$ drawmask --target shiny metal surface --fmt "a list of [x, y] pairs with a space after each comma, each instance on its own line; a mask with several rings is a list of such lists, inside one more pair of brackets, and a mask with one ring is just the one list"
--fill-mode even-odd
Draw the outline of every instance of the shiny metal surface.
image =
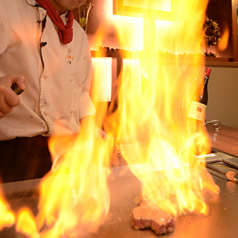
[[[238, 184], [233, 182], [227, 181], [225, 177], [214, 172], [211, 172], [216, 183], [220, 188], [220, 194], [217, 202], [209, 204], [210, 208], [208, 216], [191, 214], [179, 217], [176, 222], [176, 228], [174, 233], [168, 234], [162, 237], [167, 238], [234, 238], [238, 237]], [[137, 206], [135, 202], [135, 198], [139, 193], [139, 183], [134, 179], [128, 177], [120, 181], [115, 181], [111, 184], [112, 190], [112, 205], [108, 221], [106, 221], [104, 225], [100, 227], [98, 234], [86, 236], [89, 238], [104, 238], [108, 237], [113, 238], [153, 238], [157, 236], [150, 230], [142, 230], [138, 231], [133, 229], [131, 226], [131, 212], [134, 207]], [[216, 167], [224, 171], [231, 169], [217, 163]]]
[[[225, 176], [212, 171], [210, 171], [216, 183], [220, 188], [220, 194], [216, 203], [209, 203], [210, 211], [207, 216], [192, 214], [182, 216], [177, 219], [175, 232], [164, 236], [164, 238], [234, 238], [238, 237], [238, 184], [227, 180]], [[150, 230], [134, 230], [131, 225], [131, 212], [133, 208], [137, 206], [135, 200], [140, 194], [140, 182], [133, 176], [129, 170], [125, 170], [126, 166], [121, 166], [123, 167], [114, 168], [109, 180], [109, 184], [111, 193], [111, 207], [106, 221], [99, 229], [97, 234], [88, 234], [85, 238], [153, 238], [158, 237]], [[23, 205], [27, 205], [32, 209], [34, 213], [37, 213], [37, 208], [38, 194], [34, 190], [40, 181], [35, 180], [2, 185], [3, 189], [8, 196], [13, 207], [16, 211]], [[15, 232], [14, 226], [13, 228], [6, 228], [0, 232], [0, 237], [13, 238], [23, 238], [24, 236]], [[226, 166], [221, 162], [215, 162], [212, 164], [224, 172], [233, 169]]]

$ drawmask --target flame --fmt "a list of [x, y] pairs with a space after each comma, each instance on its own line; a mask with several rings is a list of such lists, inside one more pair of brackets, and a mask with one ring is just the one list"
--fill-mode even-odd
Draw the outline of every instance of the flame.
[[[207, 214], [206, 193], [216, 194], [220, 191], [204, 167], [205, 162], [197, 159], [195, 155], [208, 153], [210, 148], [210, 142], [204, 125], [197, 125], [197, 121], [188, 118], [188, 109], [193, 98], [198, 95], [200, 86], [203, 82], [204, 59], [201, 53], [203, 38], [202, 28], [205, 17], [206, 1], [192, 1], [186, 0], [172, 3], [173, 22], [164, 21], [164, 25], [160, 32], [156, 27], [163, 25], [163, 21], [155, 23], [157, 15], [153, 15], [149, 10], [144, 12], [144, 43], [142, 52], [123, 56], [134, 62], [139, 62], [138, 70], [135, 70], [135, 64], [131, 64], [131, 71], [126, 66], [123, 70], [121, 84], [119, 90], [119, 102], [118, 110], [107, 121], [108, 129], [113, 130], [118, 140], [117, 142], [120, 146], [120, 138], [131, 138], [132, 142], [129, 152], [121, 146], [122, 153], [129, 165], [138, 164], [143, 164], [152, 168], [158, 172], [145, 173], [136, 166], [131, 166], [131, 170], [143, 184], [143, 197], [149, 202], [175, 216], [191, 211], [200, 213]], [[114, 121], [119, 121], [119, 127], [111, 127]], [[121, 45], [125, 45], [124, 38], [120, 37]]]
[[[208, 213], [208, 206], [206, 202], [207, 193], [214, 195], [219, 193], [219, 189], [205, 168], [205, 161], [194, 156], [206, 154], [210, 149], [210, 141], [205, 128], [203, 124], [199, 125], [187, 116], [192, 99], [198, 95], [200, 86], [203, 82], [204, 60], [201, 51], [203, 40], [203, 33], [202, 29], [208, 0], [195, 0], [171, 1], [171, 19], [165, 21], [158, 19], [158, 12], [150, 10], [154, 7], [149, 3], [157, 1], [143, 0], [144, 5], [149, 7], [143, 12], [144, 18], [134, 21], [144, 25], [143, 29], [134, 37], [128, 41], [125, 32], [118, 31], [118, 42], [121, 46], [132, 45], [143, 46], [140, 52], [130, 52], [129, 56], [125, 50], [123, 69], [119, 78], [118, 101], [118, 109], [106, 116], [107, 106], [94, 102], [99, 113], [96, 124], [99, 128], [103, 126], [110, 135], [103, 139], [92, 124], [88, 127], [82, 127], [82, 131], [78, 135], [59, 136], [60, 132], [50, 138], [49, 146], [52, 154], [53, 166], [51, 171], [45, 176], [40, 185], [39, 212], [35, 218], [28, 209], [24, 208], [16, 215], [10, 211], [6, 202], [0, 198], [0, 209], [1, 213], [0, 228], [16, 224], [16, 230], [32, 238], [82, 237], [89, 232], [95, 232], [104, 221], [108, 212], [110, 203], [109, 191], [107, 185], [107, 178], [110, 172], [110, 160], [114, 146], [114, 138], [129, 166], [137, 178], [141, 181], [143, 198], [152, 206], [156, 206], [175, 217], [187, 212]], [[127, 138], [131, 143], [128, 151], [120, 145], [121, 138]], [[103, 41], [104, 31], [100, 29], [98, 37], [95, 42]], [[140, 1], [126, 1], [134, 5], [140, 5]], [[62, 129], [62, 125], [56, 125], [57, 130]], [[162, 19], [164, 12], [160, 12]], [[142, 166], [133, 166], [138, 163]]]
[[218, 44], [218, 47], [219, 51], [222, 51], [226, 49], [228, 44], [229, 36], [229, 28], [227, 24], [225, 24], [224, 27], [224, 31]]
[[38, 232], [38, 231], [33, 214], [31, 212], [28, 208], [23, 208], [19, 213], [17, 219], [17, 224], [16, 229], [17, 231], [22, 233], [28, 235], [28, 237], [33, 238], [39, 238], [40, 236]]
[[0, 196], [1, 194], [0, 199], [0, 230], [5, 227], [9, 227], [13, 225], [15, 222], [15, 215], [10, 209], [7, 203], [4, 199], [1, 193]]
[[[40, 212], [37, 217], [38, 228], [45, 226], [48, 228], [42, 233], [43, 237], [58, 237], [61, 235], [72, 236], [83, 235], [89, 232], [95, 232], [104, 220], [109, 208], [110, 202], [109, 192], [107, 186], [107, 177], [109, 173], [109, 161], [112, 145], [110, 138], [104, 139], [91, 130], [86, 132], [82, 132], [78, 135], [71, 138], [67, 136], [64, 140], [65, 145], [67, 149], [64, 153], [55, 160], [52, 170], [44, 179], [41, 185], [41, 197], [39, 205]], [[54, 149], [58, 149], [58, 144], [62, 142], [62, 138], [57, 136], [51, 138], [50, 144], [52, 149], [52, 154], [54, 154]]]

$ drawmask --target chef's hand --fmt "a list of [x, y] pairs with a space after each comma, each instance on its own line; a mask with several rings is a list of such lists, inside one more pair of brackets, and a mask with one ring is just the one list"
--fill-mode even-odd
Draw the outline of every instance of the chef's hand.
[[14, 106], [15, 108], [20, 102], [20, 100], [17, 94], [11, 88], [14, 83], [16, 83], [18, 87], [22, 90], [26, 90], [25, 89], [26, 78], [23, 76], [15, 77], [7, 76], [3, 76], [5, 77], [0, 77], [0, 119], [4, 117], [9, 113], [10, 113]]

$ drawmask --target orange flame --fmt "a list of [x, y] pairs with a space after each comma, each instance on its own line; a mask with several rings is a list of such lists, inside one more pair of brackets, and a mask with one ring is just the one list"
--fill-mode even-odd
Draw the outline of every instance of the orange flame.
[[17, 231], [22, 233], [28, 235], [28, 237], [33, 238], [39, 238], [40, 236], [38, 232], [38, 230], [35, 221], [34, 217], [30, 210], [26, 208], [23, 208], [19, 213], [17, 220], [17, 224], [16, 229]]
[[228, 44], [229, 36], [229, 28], [226, 24], [224, 27], [224, 31], [218, 44], [218, 47], [219, 51], [222, 51], [226, 49]]
[[[67, 148], [63, 155], [55, 160], [52, 170], [45, 178], [41, 185], [41, 199], [39, 205], [39, 213], [37, 219], [37, 223], [39, 227], [45, 226], [49, 228], [43, 233], [43, 237], [57, 237], [63, 234], [72, 237], [90, 232], [95, 232], [103, 222], [108, 211], [110, 203], [109, 192], [107, 186], [107, 178], [109, 171], [109, 161], [112, 145], [110, 138], [106, 139], [102, 138], [92, 131], [87, 131], [87, 133], [82, 132], [75, 138], [66, 137], [64, 141]], [[62, 143], [62, 138], [52, 137], [50, 142], [51, 148], [57, 149], [59, 142]], [[53, 149], [52, 154], [55, 154]], [[74, 143], [71, 142], [73, 138]]]
[[[110, 171], [110, 160], [114, 144], [114, 137], [132, 171], [141, 182], [143, 186], [143, 196], [150, 204], [155, 205], [175, 217], [186, 212], [195, 212], [207, 214], [206, 193], [217, 194], [219, 190], [212, 178], [207, 172], [204, 165], [205, 161], [201, 161], [194, 155], [207, 153], [210, 148], [210, 142], [203, 124], [197, 127], [197, 122], [187, 117], [191, 101], [199, 92], [198, 87], [203, 82], [204, 60], [201, 51], [203, 39], [202, 28], [205, 16], [205, 11], [208, 0], [184, 1], [172, 1], [170, 21], [160, 21], [151, 11], [152, 6], [143, 12], [144, 35], [140, 33], [135, 39], [144, 44], [142, 51], [125, 55], [123, 72], [120, 76], [120, 80], [117, 111], [106, 118], [105, 129], [114, 136], [103, 138], [99, 136], [94, 126], [88, 130], [83, 129], [78, 135], [66, 136], [53, 136], [49, 144], [52, 155], [53, 165], [51, 172], [46, 175], [40, 186], [40, 192], [39, 213], [35, 219], [28, 209], [24, 209], [18, 212], [16, 230], [30, 237], [57, 238], [61, 236], [70, 237], [78, 237], [83, 236], [89, 232], [95, 232], [104, 221], [109, 209], [110, 199], [107, 183], [107, 178]], [[0, 209], [1, 213], [0, 228], [12, 225], [15, 221], [15, 216], [9, 209], [4, 201], [0, 199]], [[100, 107], [95, 103], [99, 111], [97, 124], [101, 129], [106, 113], [106, 106]], [[125, 33], [118, 32], [120, 45], [127, 45]], [[120, 142], [123, 137], [132, 142], [129, 146], [123, 147]], [[147, 7], [152, 0], [143, 2]], [[132, 1], [134, 6], [138, 1]], [[138, 163], [142, 166], [132, 166]], [[101, 34], [98, 39], [103, 39]]]
[[0, 196], [0, 230], [5, 227], [9, 227], [13, 225], [15, 222], [15, 216], [13, 212], [12, 212], [7, 204], [4, 200], [2, 196]]
[[[204, 167], [204, 161], [200, 161], [194, 156], [198, 153], [202, 155], [210, 151], [210, 141], [203, 124], [197, 127], [196, 121], [188, 118], [188, 111], [191, 101], [199, 92], [198, 87], [203, 83], [204, 61], [201, 51], [203, 37], [202, 28], [205, 17], [205, 12], [207, 1], [177, 1], [173, 7], [173, 22], [166, 24], [167, 28], [165, 32], [160, 32], [155, 23], [156, 16], [149, 11], [144, 13], [144, 28], [147, 34], [144, 38], [144, 48], [141, 52], [134, 55], [123, 55], [133, 62], [139, 62], [139, 70], [129, 70], [124, 67], [119, 93], [119, 106], [117, 112], [108, 119], [108, 125], [112, 125], [114, 121], [119, 121], [119, 128], [114, 127], [114, 132], [118, 138], [117, 142], [120, 146], [120, 138], [131, 138], [132, 142], [129, 149], [121, 145], [122, 153], [129, 164], [143, 164], [158, 172], [146, 173], [132, 166], [132, 171], [143, 184], [143, 195], [146, 200], [175, 216], [190, 211], [206, 214], [208, 210], [204, 195], [205, 191], [215, 194], [220, 191]], [[121, 41], [122, 45], [126, 44], [122, 36]], [[141, 90], [137, 87], [138, 81], [141, 86]], [[160, 37], [155, 33], [158, 29]], [[162, 20], [158, 26], [163, 26]]]

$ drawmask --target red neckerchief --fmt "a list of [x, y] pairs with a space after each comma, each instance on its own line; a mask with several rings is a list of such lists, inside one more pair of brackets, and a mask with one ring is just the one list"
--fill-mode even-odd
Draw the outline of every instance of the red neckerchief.
[[63, 44], [66, 44], [71, 42], [73, 38], [73, 29], [72, 27], [74, 18], [73, 15], [72, 11], [68, 11], [67, 15], [68, 19], [67, 24], [65, 25], [59, 14], [55, 9], [49, 0], [36, 0], [37, 3], [47, 11], [47, 13], [52, 21], [57, 27], [60, 40]]

